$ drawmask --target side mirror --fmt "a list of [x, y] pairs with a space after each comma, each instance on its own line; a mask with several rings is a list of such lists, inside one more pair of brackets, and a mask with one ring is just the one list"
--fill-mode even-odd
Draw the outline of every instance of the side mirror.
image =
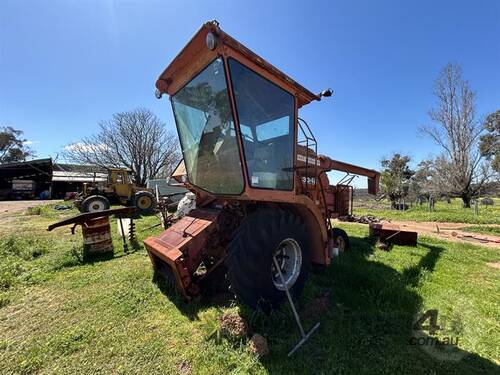
[[329, 88], [330, 89], [323, 90], [320, 94], [319, 96], [322, 97], [331, 97], [333, 93], [333, 91]]

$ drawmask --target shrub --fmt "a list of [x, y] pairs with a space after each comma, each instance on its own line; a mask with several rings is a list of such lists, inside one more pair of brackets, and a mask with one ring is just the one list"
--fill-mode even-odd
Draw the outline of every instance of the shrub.
[[27, 210], [27, 214], [30, 215], [41, 215], [43, 211], [43, 207], [41, 206], [35, 206], [33, 207], [28, 207]]
[[221, 327], [220, 320], [220, 314], [218, 310], [214, 309], [210, 309], [200, 314], [200, 325], [203, 332], [206, 340], [214, 339], [217, 344], [221, 343], [222, 337]]
[[480, 201], [482, 205], [491, 206], [495, 205], [494, 204], [494, 200], [493, 199], [489, 197], [486, 197], [484, 198]]

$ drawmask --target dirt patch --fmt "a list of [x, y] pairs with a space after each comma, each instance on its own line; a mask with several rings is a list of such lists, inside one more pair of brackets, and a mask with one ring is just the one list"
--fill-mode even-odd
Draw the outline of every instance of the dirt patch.
[[[403, 221], [399, 221], [391, 220], [390, 223], [398, 225], [404, 230], [415, 231], [419, 233], [419, 235], [431, 236], [456, 242], [471, 243], [496, 248], [500, 248], [500, 237], [491, 235], [470, 233], [462, 230], [464, 227], [477, 226], [477, 224], [451, 223], [445, 222], [425, 222]], [[492, 227], [497, 225], [488, 225]]]
[[228, 311], [230, 312], [224, 312], [220, 320], [221, 326], [221, 331], [223, 335], [229, 338], [235, 338], [237, 339], [246, 336], [248, 330], [248, 326], [245, 320], [236, 313]]
[[259, 334], [254, 334], [250, 340], [248, 344], [249, 350], [253, 353], [259, 357], [261, 357], [265, 356], [269, 354], [269, 348], [267, 342], [267, 341], [264, 337]]
[[329, 293], [325, 293], [324, 295], [316, 298], [310, 302], [305, 310], [303, 311], [302, 316], [304, 319], [308, 319], [324, 315], [330, 310], [330, 302]]
[[53, 204], [59, 204], [63, 202], [62, 200], [29, 200], [25, 201], [0, 201], [0, 224], [5, 224], [12, 220], [17, 214], [24, 213], [29, 207], [33, 207], [42, 205]]
[[192, 368], [188, 361], [183, 361], [177, 366], [178, 374], [183, 375], [188, 375], [192, 373]]
[[23, 201], [0, 201], [0, 216], [8, 215], [14, 213], [24, 212], [28, 207], [32, 207], [40, 205], [54, 204], [58, 204], [64, 201], [60, 200], [29, 200]]
[[[389, 220], [382, 220], [381, 223], [386, 224], [388, 223], [398, 225], [402, 230], [413, 231], [417, 232], [420, 235], [434, 237], [455, 242], [466, 243], [470, 243], [500, 249], [500, 236], [467, 232], [462, 230], [467, 227], [478, 226], [478, 224], [457, 223], [449, 222], [421, 222], [411, 221]], [[484, 227], [496, 227], [500, 228], [500, 225], [496, 224], [488, 224]]]
[[497, 269], [500, 269], [500, 262], [488, 262], [490, 263], [486, 263], [489, 267]]

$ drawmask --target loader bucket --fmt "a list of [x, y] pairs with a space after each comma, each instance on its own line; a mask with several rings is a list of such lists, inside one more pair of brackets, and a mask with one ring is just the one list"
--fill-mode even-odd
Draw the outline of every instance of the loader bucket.
[[166, 230], [156, 237], [149, 237], [144, 242], [153, 266], [155, 272], [163, 277], [169, 282], [174, 285], [183, 296], [189, 300], [199, 294], [199, 286], [197, 282], [199, 278], [196, 273], [203, 260], [203, 250], [208, 247], [210, 238], [217, 230], [217, 221], [220, 211], [215, 209], [195, 209], [174, 224]]

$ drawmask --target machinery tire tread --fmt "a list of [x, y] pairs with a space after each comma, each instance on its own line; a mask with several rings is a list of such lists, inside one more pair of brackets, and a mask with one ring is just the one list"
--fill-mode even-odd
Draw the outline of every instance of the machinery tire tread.
[[[157, 204], [156, 199], [152, 193], [148, 191], [140, 191], [136, 193], [135, 192], [133, 199], [133, 206], [137, 207], [138, 211], [142, 214], [151, 214], [155, 211], [156, 207]], [[144, 209], [139, 208], [137, 203], [139, 199], [144, 196], [148, 196], [151, 199], [152, 203], [148, 208], [144, 208]]]
[[110, 203], [108, 199], [104, 196], [100, 195], [91, 195], [84, 199], [81, 203], [80, 208], [79, 207], [80, 212], [91, 212], [89, 209], [91, 203], [97, 200], [103, 202], [104, 206], [105, 211], [106, 210], [110, 208]]
[[350, 248], [349, 238], [347, 234], [343, 229], [337, 228], [332, 228], [331, 233], [331, 237], [333, 238], [340, 237], [344, 240], [345, 244], [345, 249], [341, 252], [348, 252]]
[[278, 307], [285, 299], [285, 293], [274, 286], [271, 274], [272, 252], [284, 238], [294, 238], [299, 244], [302, 254], [302, 264], [300, 273], [297, 280], [290, 291], [293, 297], [298, 297], [302, 291], [309, 272], [311, 261], [311, 255], [306, 228], [301, 218], [286, 210], [279, 208], [262, 208], [248, 215], [236, 231], [228, 249], [229, 254], [226, 260], [226, 265], [228, 269], [228, 278], [230, 282], [232, 291], [246, 304], [253, 308], [258, 308], [261, 300], [267, 302], [273, 307]]

